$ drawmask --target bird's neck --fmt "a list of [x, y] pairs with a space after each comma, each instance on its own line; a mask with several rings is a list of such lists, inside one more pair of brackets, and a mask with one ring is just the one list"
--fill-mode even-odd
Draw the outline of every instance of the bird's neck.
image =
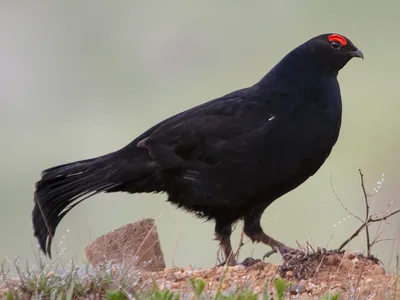
[[311, 52], [300, 51], [296, 49], [289, 53], [276, 65], [258, 82], [256, 83], [254, 87], [268, 87], [274, 89], [286, 89], [289, 87], [296, 88], [294, 87], [303, 88], [312, 88], [315, 84], [325, 80], [332, 81], [337, 81], [338, 72], [325, 67], [327, 65], [319, 63], [313, 56]]

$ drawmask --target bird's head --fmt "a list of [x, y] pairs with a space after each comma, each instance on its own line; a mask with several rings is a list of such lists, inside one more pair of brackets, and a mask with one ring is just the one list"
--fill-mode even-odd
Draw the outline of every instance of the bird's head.
[[319, 67], [326, 68], [333, 72], [337, 72], [341, 69], [353, 58], [364, 58], [363, 53], [345, 36], [335, 33], [327, 33], [315, 37], [302, 44], [298, 49], [302, 57], [306, 57], [310, 59], [309, 63], [312, 62], [316, 62]]

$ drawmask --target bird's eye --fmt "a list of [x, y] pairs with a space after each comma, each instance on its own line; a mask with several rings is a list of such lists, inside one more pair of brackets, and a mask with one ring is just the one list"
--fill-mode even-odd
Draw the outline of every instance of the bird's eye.
[[331, 44], [332, 48], [336, 49], [340, 49], [341, 48], [341, 44], [340, 43], [336, 41], [332, 41]]

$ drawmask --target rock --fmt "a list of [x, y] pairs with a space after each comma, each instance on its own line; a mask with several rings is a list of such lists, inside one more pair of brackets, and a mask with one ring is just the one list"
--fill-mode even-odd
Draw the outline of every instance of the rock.
[[291, 295], [299, 295], [303, 294], [306, 290], [305, 285], [301, 283], [295, 283], [290, 286], [290, 291]]
[[356, 254], [354, 252], [347, 251], [344, 253], [344, 257], [345, 259], [354, 260], [352, 259], [356, 258]]
[[264, 262], [260, 260], [255, 260], [255, 263], [250, 267], [252, 271], [253, 270], [257, 270], [261, 271], [262, 270], [269, 265], [267, 264], [269, 263]]
[[352, 262], [348, 259], [346, 258], [345, 260], [344, 258], [341, 264], [341, 267], [344, 269], [349, 271], [350, 269], [351, 271], [354, 266]]
[[260, 259], [255, 259], [251, 257], [247, 257], [241, 264], [246, 267], [251, 267], [258, 263], [258, 262], [262, 262], [261, 261]]
[[289, 278], [293, 278], [293, 272], [290, 270], [286, 272], [285, 277], [291, 279]]
[[165, 269], [165, 263], [154, 219], [146, 218], [134, 223], [130, 223], [115, 230], [99, 237], [85, 248], [86, 255], [90, 263], [95, 266], [103, 263], [107, 263], [111, 262], [116, 264], [120, 264], [124, 263], [130, 269], [135, 268], [147, 271], [159, 271]]
[[360, 260], [356, 257], [351, 260], [353, 264], [357, 264], [359, 261]]
[[372, 266], [371, 267], [372, 273], [375, 275], [382, 275], [386, 274], [386, 272], [384, 268], [379, 265], [374, 265]]

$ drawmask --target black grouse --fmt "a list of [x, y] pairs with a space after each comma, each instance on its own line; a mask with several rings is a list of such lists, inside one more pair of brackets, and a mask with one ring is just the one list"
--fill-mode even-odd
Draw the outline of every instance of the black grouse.
[[51, 244], [57, 225], [70, 210], [82, 201], [101, 192], [155, 193], [164, 192], [168, 195], [168, 201], [202, 218], [215, 221], [215, 235], [221, 246], [225, 257], [225, 263], [233, 266], [237, 263], [231, 254], [232, 249], [230, 240], [232, 225], [239, 220], [244, 220], [244, 232], [254, 242], [262, 242], [287, 259], [295, 250], [274, 239], [263, 232], [260, 222], [263, 212], [274, 200], [296, 188], [317, 172], [329, 155], [338, 138], [341, 125], [342, 111], [341, 95], [337, 78], [338, 72], [354, 57], [363, 58], [363, 53], [346, 37], [333, 32], [317, 36], [305, 42], [290, 52], [259, 81], [252, 86], [238, 90], [175, 115], [152, 127], [124, 147], [114, 152], [98, 157], [60, 165], [44, 170], [40, 179], [36, 184], [32, 217], [34, 232], [42, 251], [51, 258]]

